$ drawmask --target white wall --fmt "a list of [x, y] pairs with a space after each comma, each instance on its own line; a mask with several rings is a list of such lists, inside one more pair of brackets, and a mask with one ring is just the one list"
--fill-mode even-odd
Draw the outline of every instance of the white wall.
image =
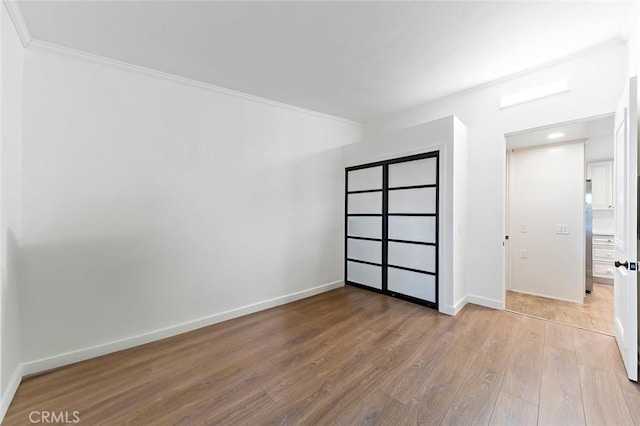
[[[509, 219], [511, 290], [545, 297], [582, 303], [584, 295], [585, 267], [584, 184], [585, 177], [584, 160], [584, 142], [517, 150], [510, 153]], [[569, 234], [558, 234], [556, 228], [558, 224], [568, 225]]]
[[[404, 111], [382, 117], [365, 125], [365, 138], [387, 133], [449, 115], [456, 115], [469, 128], [469, 186], [468, 259], [467, 268], [470, 272], [466, 287], [468, 293], [474, 302], [494, 306], [504, 306], [504, 282], [505, 260], [503, 242], [505, 231], [505, 147], [504, 134], [582, 118], [594, 116], [615, 111], [627, 74], [627, 50], [625, 44], [615, 43], [601, 48], [568, 61], [515, 78], [499, 82], [438, 100]], [[497, 108], [500, 96], [560, 79], [568, 79], [570, 92], [501, 110]]]
[[455, 117], [450, 116], [388, 134], [370, 138], [358, 143], [346, 146], [343, 150], [344, 167], [352, 166], [438, 150], [440, 152], [439, 205], [439, 311], [449, 314], [454, 314], [464, 306], [466, 292], [464, 287], [465, 279], [466, 227], [467, 215], [465, 201], [467, 197], [466, 164], [467, 134], [465, 125]]
[[452, 223], [453, 257], [452, 261], [453, 275], [453, 313], [457, 313], [466, 303], [467, 295], [466, 285], [468, 276], [467, 272], [468, 258], [468, 231], [469, 209], [468, 200], [469, 196], [468, 155], [468, 128], [459, 120], [454, 117], [453, 165], [454, 169], [452, 187], [453, 197], [452, 201], [453, 217]]
[[361, 126], [342, 120], [171, 81], [75, 56], [33, 47], [25, 51], [23, 178], [23, 232], [20, 250], [22, 291], [23, 347], [27, 373], [153, 339], [342, 285], [343, 191], [342, 145], [361, 139]]
[[19, 303], [18, 299], [20, 290], [17, 277], [17, 242], [20, 237], [20, 159], [23, 61], [23, 48], [4, 4], [0, 4], [0, 52], [1, 56], [0, 69], [0, 213], [0, 278], [1, 282], [0, 299], [0, 421], [4, 414], [21, 378], [19, 367], [21, 359], [20, 344]]
[[637, 75], [638, 67], [640, 63], [640, 11], [637, 10], [636, 23], [631, 33], [627, 42], [628, 55], [627, 68], [627, 76], [632, 77]]
[[613, 128], [610, 135], [601, 135], [588, 138], [585, 143], [585, 156], [586, 162], [593, 162], [613, 159], [614, 151]]

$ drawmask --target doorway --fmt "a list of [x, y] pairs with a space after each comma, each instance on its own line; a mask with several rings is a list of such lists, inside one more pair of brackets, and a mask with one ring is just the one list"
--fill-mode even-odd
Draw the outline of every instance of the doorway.
[[613, 335], [613, 296], [615, 207], [613, 177], [614, 135], [614, 114], [595, 117], [512, 133], [505, 136], [507, 149], [506, 251], [506, 309], [512, 311], [569, 325]]

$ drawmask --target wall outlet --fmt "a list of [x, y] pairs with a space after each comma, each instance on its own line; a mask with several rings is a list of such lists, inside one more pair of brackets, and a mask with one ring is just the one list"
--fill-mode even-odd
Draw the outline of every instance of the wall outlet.
[[528, 256], [528, 250], [526, 249], [520, 249], [519, 252], [519, 258], [524, 259], [526, 259]]
[[559, 234], [566, 235], [570, 234], [570, 228], [568, 224], [556, 224], [556, 232], [554, 233]]

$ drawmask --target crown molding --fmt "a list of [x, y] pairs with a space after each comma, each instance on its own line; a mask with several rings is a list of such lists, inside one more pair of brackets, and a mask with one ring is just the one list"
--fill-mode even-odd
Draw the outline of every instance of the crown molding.
[[93, 54], [56, 44], [35, 39], [32, 39], [29, 45], [29, 49], [37, 49], [72, 57], [117, 68], [123, 70], [156, 78], [171, 82], [211, 91], [229, 96], [236, 97], [312, 116], [359, 127], [361, 128], [363, 124], [355, 121], [280, 102], [234, 90], [187, 78], [161, 71], [102, 56]]
[[14, 0], [2, 0], [12, 21], [14, 26], [24, 48], [29, 46], [33, 40], [22, 14], [18, 1]]

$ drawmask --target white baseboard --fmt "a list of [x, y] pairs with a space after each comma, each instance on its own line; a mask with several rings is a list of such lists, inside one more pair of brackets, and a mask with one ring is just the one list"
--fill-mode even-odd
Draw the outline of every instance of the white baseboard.
[[19, 364], [14, 371], [13, 375], [12, 375], [7, 387], [3, 393], [0, 402], [0, 422], [1, 424], [13, 399], [24, 374], [23, 373], [23, 364]]
[[238, 317], [274, 307], [335, 289], [344, 286], [343, 280], [334, 282], [248, 305], [179, 324], [134, 336], [53, 356], [24, 363], [21, 377], [27, 375], [38, 373], [92, 358], [137, 346], [155, 341]]
[[501, 310], [505, 310], [505, 301], [501, 300], [493, 299], [480, 296], [472, 295], [468, 295], [467, 298], [468, 303], [472, 303], [478, 305], [488, 307], [494, 309]]
[[469, 297], [465, 296], [454, 305], [453, 306], [449, 305], [442, 305], [439, 310], [440, 312], [448, 315], [453, 316], [457, 315], [462, 308], [466, 305], [468, 301], [468, 298]]

